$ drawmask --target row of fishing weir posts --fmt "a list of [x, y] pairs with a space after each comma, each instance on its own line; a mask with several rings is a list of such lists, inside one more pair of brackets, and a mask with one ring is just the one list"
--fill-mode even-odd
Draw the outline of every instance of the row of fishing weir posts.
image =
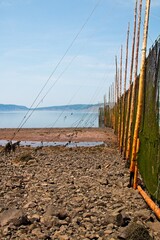
[[[118, 60], [116, 55], [115, 60], [115, 79], [109, 89], [108, 100], [104, 95], [104, 106], [99, 109], [99, 127], [112, 127], [118, 139], [119, 149], [121, 156], [125, 159], [130, 171], [129, 186], [139, 190], [141, 194], [160, 220], [160, 209], [158, 205], [160, 202], [160, 35], [157, 39], [149, 51], [147, 58], [146, 55], [150, 7], [150, 0], [146, 0], [146, 5], [141, 55], [140, 72], [138, 76], [138, 62], [139, 56], [140, 34], [142, 4], [142, 0], [136, 0], [134, 14], [134, 30], [132, 42], [132, 53], [130, 65], [129, 67], [130, 71], [127, 78], [128, 60], [128, 51], [130, 27], [128, 23], [126, 47], [125, 66], [124, 77], [122, 77], [122, 56], [123, 50], [121, 46], [119, 65]], [[139, 185], [139, 175], [141, 176], [145, 190]], [[129, 85], [128, 90], [126, 87], [128, 77], [129, 79]], [[144, 192], [148, 191], [148, 195]]]

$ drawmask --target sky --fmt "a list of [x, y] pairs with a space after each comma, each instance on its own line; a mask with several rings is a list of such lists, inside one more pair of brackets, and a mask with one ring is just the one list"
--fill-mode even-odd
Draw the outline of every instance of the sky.
[[[0, 100], [0, 104], [13, 104], [24, 105], [29, 107], [33, 104], [40, 107], [45, 106], [76, 104], [89, 104], [102, 102], [104, 94], [108, 94], [108, 90], [114, 80], [115, 72], [115, 54], [119, 60], [121, 44], [123, 46], [123, 63], [125, 60], [125, 50], [128, 21], [130, 24], [129, 60], [131, 57], [131, 51], [135, 0], [29, 0], [0, 0]], [[148, 46], [147, 49], [153, 45], [160, 32], [159, 24], [160, 20], [160, 0], [152, 0], [150, 14]], [[143, 31], [144, 14], [145, 6], [145, 0], [143, 0], [143, 5], [141, 31], [141, 38]], [[91, 11], [97, 6], [94, 12]]]

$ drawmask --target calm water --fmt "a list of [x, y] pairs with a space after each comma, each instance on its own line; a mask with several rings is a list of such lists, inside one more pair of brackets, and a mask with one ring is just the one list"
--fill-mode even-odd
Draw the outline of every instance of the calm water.
[[[103, 145], [104, 147], [104, 142], [75, 142], [73, 141], [69, 143], [70, 142], [55, 142], [51, 141], [53, 142], [43, 142], [43, 145], [44, 147], [49, 146], [57, 146], [74, 147], [88, 147], [101, 146]], [[26, 146], [37, 147], [42, 146], [42, 142], [38, 141], [21, 141], [20, 144], [20, 146]], [[5, 146], [8, 142], [7, 140], [0, 140], [0, 146]]]
[[[67, 111], [62, 113], [63, 112], [57, 111], [35, 111], [23, 126], [23, 128], [43, 128], [52, 127], [57, 128], [57, 127], [61, 128], [66, 127], [98, 127], [98, 113], [92, 112], [85, 112], [75, 111], [71, 112]], [[17, 128], [21, 122], [23, 120], [26, 113], [25, 111], [0, 111], [0, 128]], [[25, 119], [27, 119], [28, 115], [27, 115]]]

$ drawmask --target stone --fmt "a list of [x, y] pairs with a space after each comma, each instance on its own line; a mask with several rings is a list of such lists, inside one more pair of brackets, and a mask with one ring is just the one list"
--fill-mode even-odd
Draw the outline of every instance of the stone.
[[0, 214], [0, 225], [3, 226], [4, 226], [10, 223], [14, 224], [15, 226], [26, 225], [30, 223], [30, 222], [27, 217], [23, 212], [22, 210], [19, 210], [15, 208], [11, 208], [13, 209], [9, 209], [5, 211]]
[[85, 227], [87, 231], [89, 231], [93, 229], [93, 224], [89, 222], [84, 222], [83, 224]]
[[110, 229], [104, 231], [104, 236], [106, 236], [110, 235], [113, 231], [114, 230], [108, 230]]
[[25, 209], [30, 208], [34, 208], [37, 204], [33, 201], [31, 201], [27, 203], [22, 207]]
[[25, 161], [26, 162], [34, 158], [32, 156], [30, 153], [25, 153], [21, 155], [18, 159], [20, 161]]
[[159, 233], [160, 233], [160, 222], [148, 222], [147, 225], [151, 230], [156, 232]]
[[36, 221], [37, 222], [41, 221], [40, 220], [40, 215], [38, 214], [33, 214], [29, 219], [32, 223]]
[[[0, 240], [19, 239], [28, 240], [32, 239], [37, 240], [58, 240], [62, 239], [75, 240], [95, 240], [118, 240], [118, 236], [123, 235], [127, 228], [127, 224], [134, 221], [136, 224], [146, 226], [152, 238], [156, 240], [160, 239], [159, 226], [157, 218], [153, 214], [137, 191], [131, 188], [124, 188], [124, 183], [129, 183], [129, 172], [124, 169], [125, 162], [121, 161], [115, 145], [111, 148], [108, 144], [108, 147], [98, 148], [87, 147], [75, 148], [70, 149], [61, 147], [44, 147], [42, 155], [35, 153], [32, 147], [20, 148], [20, 152], [16, 152], [15, 156], [1, 156], [0, 166], [1, 168], [0, 175], [0, 223], [5, 226], [0, 226]], [[13, 164], [14, 158], [19, 159], [19, 157], [27, 153], [33, 156], [33, 160], [21, 161], [18, 166]], [[15, 218], [11, 212], [5, 220], [3, 214], [13, 209], [22, 213]], [[101, 169], [95, 169], [97, 165], [101, 165]], [[105, 185], [108, 178], [109, 184]], [[128, 235], [128, 240], [133, 236]], [[109, 167], [104, 167], [109, 164]], [[136, 236], [135, 240], [139, 238]]]
[[123, 217], [121, 213], [119, 213], [118, 215], [117, 213], [116, 220], [116, 225], [119, 226], [123, 226], [124, 222], [124, 221]]
[[45, 234], [41, 232], [42, 231], [38, 228], [34, 228], [36, 229], [33, 229], [31, 233], [33, 233], [31, 234], [37, 236], [38, 239], [45, 239]]
[[118, 213], [116, 216], [115, 220], [115, 224], [120, 227], [124, 227], [128, 225], [131, 220], [129, 217], [128, 217], [123, 213]]
[[11, 232], [8, 226], [6, 228], [5, 226], [2, 232], [3, 236], [5, 236], [10, 235], [10, 231]]
[[57, 216], [59, 220], [65, 220], [68, 216], [67, 212], [66, 212], [62, 210], [60, 211], [56, 214], [56, 218]]
[[69, 236], [65, 235], [60, 235], [59, 238], [59, 240], [69, 240], [71, 238]]
[[150, 236], [148, 231], [144, 225], [139, 224], [135, 223], [131, 223], [118, 237], [121, 239], [130, 240], [151, 240], [154, 239]]
[[49, 216], [43, 216], [40, 218], [40, 222], [44, 224], [45, 226], [49, 228], [50, 227], [52, 227], [53, 223], [53, 217]]
[[69, 236], [65, 235], [62, 234], [61, 231], [55, 231], [55, 232], [51, 237], [51, 239], [66, 240], [69, 240], [70, 239]]
[[139, 210], [134, 213], [134, 216], [142, 219], [143, 220], [147, 220], [148, 219], [150, 215], [150, 211], [147, 209], [141, 209], [143, 210]]

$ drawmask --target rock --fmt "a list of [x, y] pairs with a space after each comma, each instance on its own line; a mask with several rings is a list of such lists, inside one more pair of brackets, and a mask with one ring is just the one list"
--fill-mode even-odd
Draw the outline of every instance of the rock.
[[22, 207], [25, 209], [30, 208], [34, 208], [37, 204], [33, 201], [31, 201], [27, 203]]
[[105, 230], [104, 233], [105, 237], [106, 236], [110, 235], [113, 231], [114, 230]]
[[112, 230], [114, 228], [114, 224], [112, 223], [111, 223], [107, 225], [107, 229], [110, 230]]
[[70, 237], [66, 235], [63, 235], [59, 236], [59, 239], [62, 240], [69, 240], [70, 238]]
[[151, 230], [155, 232], [160, 233], [160, 222], [148, 222], [147, 225]]
[[93, 228], [93, 224], [89, 222], [84, 222], [83, 224], [85, 227], [87, 231], [91, 231]]
[[120, 213], [118, 214], [117, 215], [115, 221], [116, 225], [122, 227], [127, 226], [129, 223], [131, 219], [129, 217], [125, 216], [125, 214]]
[[120, 238], [118, 239], [133, 240], [152, 240], [151, 236], [150, 236], [148, 231], [143, 225], [135, 223], [131, 223], [125, 230], [123, 233], [118, 236]]
[[69, 236], [61, 234], [61, 231], [56, 231], [51, 237], [51, 239], [66, 240], [69, 240], [70, 239]]
[[25, 162], [30, 160], [33, 159], [32, 155], [29, 153], [25, 153], [21, 155], [18, 159], [20, 161], [25, 161]]
[[62, 210], [56, 214], [56, 218], [57, 216], [59, 220], [65, 220], [68, 216], [67, 212], [66, 212]]
[[47, 216], [52, 216], [56, 215], [56, 210], [54, 205], [50, 204], [46, 206], [46, 209], [44, 214]]
[[[134, 221], [141, 226], [143, 221], [150, 231], [155, 240], [160, 239], [159, 226], [157, 219], [146, 205], [138, 192], [131, 188], [124, 188], [124, 183], [129, 182], [129, 172], [124, 169], [124, 162], [120, 160], [119, 155], [116, 148], [108, 146], [100, 149], [96, 148], [85, 147], [68, 149], [61, 147], [44, 147], [42, 155], [34, 153], [32, 148], [21, 148], [20, 152], [16, 152], [15, 156], [5, 157], [1, 157], [0, 165], [1, 169], [0, 174], [0, 222], [3, 226], [0, 227], [0, 239], [12, 239], [58, 240], [62, 239], [93, 240], [117, 240], [120, 235], [126, 231], [128, 222]], [[34, 160], [19, 161], [19, 165], [13, 164], [14, 158], [18, 159], [27, 153], [34, 157]], [[15, 213], [9, 212], [13, 208]], [[106, 179], [110, 180], [107, 186]], [[101, 166], [101, 168], [96, 169], [96, 166]]]
[[100, 237], [104, 236], [104, 230], [100, 230], [98, 233]]
[[115, 221], [115, 216], [108, 214], [110, 213], [105, 213], [107, 214], [102, 218], [101, 223], [103, 226], [107, 226], [109, 224], [113, 224]]
[[7, 226], [6, 228], [5, 226], [2, 232], [2, 235], [5, 236], [10, 235], [11, 231], [9, 227]]
[[141, 209], [143, 210], [136, 211], [134, 215], [136, 216], [134, 217], [141, 218], [143, 220], [147, 220], [148, 219], [150, 215], [150, 211], [147, 209]]
[[35, 159], [32, 160], [32, 159], [28, 160], [24, 160], [22, 161], [27, 161], [28, 166], [29, 165], [32, 165], [37, 164], [37, 163]]
[[100, 164], [98, 165], [96, 165], [96, 169], [101, 169], [102, 167]]
[[58, 227], [62, 226], [63, 225], [68, 225], [68, 222], [64, 220], [59, 220], [55, 222]]
[[25, 225], [30, 224], [30, 222], [27, 217], [23, 212], [22, 210], [19, 210], [15, 208], [11, 208], [13, 209], [10, 209], [1, 213], [0, 216], [0, 225], [2, 226], [9, 225], [7, 224], [11, 223], [16, 226]]
[[123, 226], [124, 225], [124, 221], [123, 217], [121, 213], [119, 213], [118, 215], [117, 213], [116, 220], [116, 225], [119, 226]]
[[[121, 203], [117, 203], [113, 205], [113, 209], [115, 209], [114, 212], [114, 213], [118, 213], [125, 209], [125, 206]], [[123, 205], [123, 206], [122, 207], [122, 205]]]
[[102, 179], [98, 182], [102, 185], [108, 185], [109, 183], [108, 179]]
[[48, 216], [43, 216], [40, 218], [40, 222], [44, 224], [47, 228], [51, 228], [53, 224], [54, 219], [52, 218], [54, 217]]
[[37, 222], [41, 221], [40, 220], [40, 215], [36, 214], [33, 214], [29, 219], [32, 223], [36, 221]]
[[31, 233], [33, 233], [31, 234], [37, 236], [38, 239], [45, 239], [45, 234], [41, 232], [42, 231], [38, 228], [34, 228], [36, 229], [33, 229]]

